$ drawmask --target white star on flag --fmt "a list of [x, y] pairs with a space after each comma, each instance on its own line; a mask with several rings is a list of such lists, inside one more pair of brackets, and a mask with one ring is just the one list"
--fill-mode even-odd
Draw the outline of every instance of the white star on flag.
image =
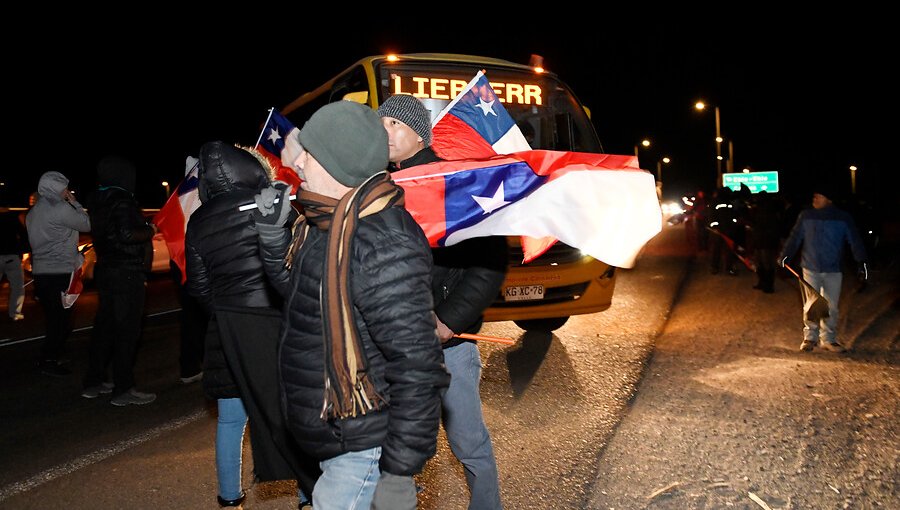
[[486, 117], [489, 113], [495, 115], [493, 116], [498, 116], [496, 112], [494, 112], [493, 108], [494, 100], [489, 102], [485, 102], [482, 98], [479, 98], [479, 104], [475, 106], [483, 111], [483, 113]]
[[277, 129], [273, 128], [271, 131], [271, 133], [268, 138], [271, 142], [273, 144], [274, 144], [281, 138], [282, 138]]
[[488, 214], [510, 203], [510, 202], [504, 200], [504, 187], [502, 182], [492, 197], [483, 197], [472, 195], [472, 197], [484, 211], [484, 214]]

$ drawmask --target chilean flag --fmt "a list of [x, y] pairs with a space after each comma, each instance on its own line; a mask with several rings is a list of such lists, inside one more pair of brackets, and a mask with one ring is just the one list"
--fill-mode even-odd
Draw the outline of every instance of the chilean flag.
[[654, 175], [638, 167], [637, 157], [629, 156], [538, 150], [532, 150], [474, 160], [441, 161], [394, 172], [391, 178], [405, 190], [405, 205], [425, 233], [431, 246], [449, 246], [472, 237], [495, 235], [518, 235], [538, 238], [551, 236], [611, 266], [631, 268], [643, 245], [662, 230], [662, 216], [657, 197]]
[[436, 154], [443, 159], [451, 160], [484, 158], [489, 156], [530, 150], [531, 148], [518, 126], [500, 102], [483, 72], [479, 71], [460, 93], [439, 114], [433, 121], [433, 140], [432, 147]]
[[275, 171], [273, 178], [287, 183], [292, 186], [292, 195], [298, 191], [301, 180], [293, 167], [293, 162], [302, 150], [297, 137], [299, 130], [287, 119], [273, 107], [269, 111], [269, 116], [263, 128], [255, 148], [269, 161], [270, 165]]
[[164, 237], [171, 258], [181, 271], [183, 284], [186, 279], [184, 245], [184, 239], [189, 217], [201, 204], [199, 197], [198, 184], [199, 160], [189, 156], [187, 169], [185, 177], [154, 218], [153, 223], [157, 225], [159, 231]]

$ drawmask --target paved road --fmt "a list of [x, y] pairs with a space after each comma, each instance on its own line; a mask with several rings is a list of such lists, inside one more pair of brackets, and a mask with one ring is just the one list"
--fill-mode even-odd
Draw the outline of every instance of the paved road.
[[[148, 318], [137, 368], [138, 384], [160, 395], [156, 403], [141, 407], [114, 408], [102, 399], [80, 399], [78, 379], [85, 369], [88, 329], [73, 335], [70, 345], [71, 366], [77, 375], [66, 379], [47, 378], [36, 371], [37, 341], [17, 341], [40, 333], [39, 312], [29, 306], [25, 323], [0, 323], [0, 339], [13, 338], [0, 347], [0, 371], [3, 375], [2, 405], [4, 432], [0, 442], [0, 507], [27, 509], [64, 504], [71, 508], [216, 508], [213, 454], [214, 417], [197, 384], [185, 386], [177, 380], [177, 314], [158, 314], [172, 303], [165, 280], [155, 282], [148, 304]], [[671, 252], [681, 239], [681, 231], [670, 231], [651, 243], [635, 269], [620, 271], [613, 307], [605, 312], [574, 318], [554, 335], [525, 334], [510, 322], [487, 324], [484, 333], [517, 338], [516, 346], [483, 345], [485, 415], [494, 438], [506, 508], [530, 508], [540, 488], [564, 487], [564, 495], [550, 500], [572, 509], [587, 499], [600, 450], [630, 400], [655, 337], [663, 324], [688, 260], [686, 254]], [[438, 453], [418, 481], [425, 487], [420, 498], [420, 508], [449, 509], [465, 508], [465, 479], [441, 435]], [[245, 484], [252, 489], [246, 508], [291, 508], [295, 500], [291, 484], [252, 484], [248, 451], [245, 447]], [[82, 297], [78, 326], [89, 326], [91, 294]]]

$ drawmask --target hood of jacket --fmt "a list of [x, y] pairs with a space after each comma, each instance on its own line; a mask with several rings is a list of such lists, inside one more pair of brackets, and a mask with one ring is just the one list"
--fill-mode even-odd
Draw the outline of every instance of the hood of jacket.
[[259, 190], [269, 185], [269, 175], [258, 159], [247, 151], [220, 141], [213, 141], [205, 144], [201, 147], [198, 191], [201, 202], [205, 202], [217, 196], [239, 188], [244, 189]]
[[131, 162], [123, 158], [116, 156], [106, 156], [98, 163], [97, 170], [97, 176], [99, 187], [117, 187], [132, 193], [135, 191], [136, 175], [136, 168]]
[[62, 202], [61, 192], [68, 186], [69, 181], [62, 173], [55, 171], [47, 171], [41, 177], [38, 186], [38, 193], [41, 198], [48, 200], [49, 203], [54, 204]]

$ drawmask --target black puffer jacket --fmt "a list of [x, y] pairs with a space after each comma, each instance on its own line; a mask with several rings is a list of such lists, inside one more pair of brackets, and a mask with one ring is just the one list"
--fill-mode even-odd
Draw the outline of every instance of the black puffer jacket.
[[98, 166], [99, 189], [92, 196], [88, 206], [93, 244], [97, 259], [95, 272], [98, 276], [107, 270], [124, 270], [149, 272], [152, 261], [152, 238], [155, 232], [145, 219], [133, 194], [135, 184], [136, 170], [130, 162], [119, 157], [112, 156], [102, 159]]
[[323, 401], [324, 353], [320, 297], [328, 232], [312, 227], [303, 248], [295, 255], [293, 267], [289, 273], [284, 267], [284, 256], [291, 238], [289, 229], [259, 225], [267, 272], [285, 298], [285, 316], [280, 357], [283, 404], [291, 431], [302, 448], [317, 459], [328, 459], [344, 453], [382, 446], [381, 469], [396, 475], [411, 475], [419, 472], [435, 451], [440, 415], [440, 397], [449, 380], [435, 331], [430, 290], [431, 255], [424, 233], [403, 207], [393, 207], [361, 219], [353, 241], [350, 265], [350, 289], [354, 316], [364, 347], [372, 380], [378, 392], [390, 401], [386, 409], [353, 418], [326, 422], [320, 418]]
[[[211, 315], [218, 308], [248, 307], [253, 308], [280, 307], [281, 299], [267, 281], [259, 254], [256, 228], [251, 211], [240, 212], [238, 206], [254, 202], [254, 196], [270, 182], [265, 170], [251, 154], [220, 142], [205, 144], [201, 159], [199, 191], [202, 204], [190, 217], [185, 239], [187, 289]], [[218, 335], [208, 333], [205, 347], [203, 384], [208, 396], [215, 398], [230, 398], [239, 396], [227, 366]]]

